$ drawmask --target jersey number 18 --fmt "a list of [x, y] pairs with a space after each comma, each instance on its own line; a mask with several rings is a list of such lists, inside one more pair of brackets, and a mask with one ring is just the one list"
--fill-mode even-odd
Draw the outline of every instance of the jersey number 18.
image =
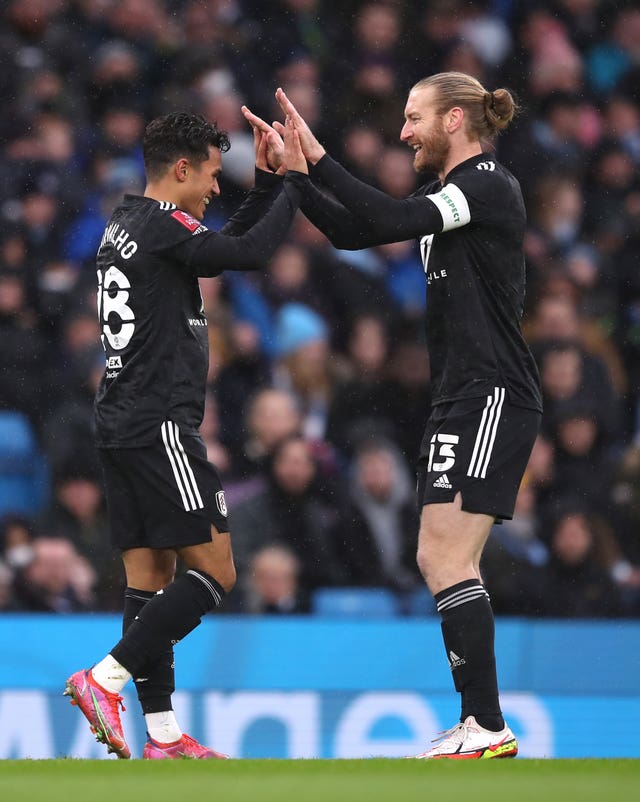
[[135, 318], [132, 308], [128, 306], [130, 283], [126, 276], [116, 266], [111, 266], [105, 271], [103, 280], [102, 271], [97, 270], [98, 283], [97, 302], [99, 322], [102, 330], [102, 343], [106, 351], [105, 336], [113, 349], [118, 350], [124, 349], [130, 341], [135, 329]]

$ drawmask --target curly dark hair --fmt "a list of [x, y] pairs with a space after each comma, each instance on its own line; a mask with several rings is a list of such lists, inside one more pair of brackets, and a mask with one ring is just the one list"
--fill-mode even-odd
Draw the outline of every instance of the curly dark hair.
[[185, 112], [175, 112], [155, 118], [147, 125], [143, 140], [143, 151], [145, 167], [148, 178], [153, 180], [161, 177], [170, 165], [178, 159], [184, 157], [196, 163], [206, 161], [209, 156], [209, 146], [217, 147], [221, 152], [226, 152], [230, 146], [230, 140], [227, 133], [217, 128], [216, 123], [210, 124], [201, 114]]

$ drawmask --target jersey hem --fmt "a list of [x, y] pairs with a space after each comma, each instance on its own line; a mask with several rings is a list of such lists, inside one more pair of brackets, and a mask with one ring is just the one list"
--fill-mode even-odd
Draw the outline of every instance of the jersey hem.
[[[477, 392], [451, 395], [439, 397], [431, 402], [431, 408], [449, 403], [454, 403], [459, 401], [470, 400], [478, 398], [485, 398], [490, 393], [486, 392]], [[527, 404], [513, 400], [509, 393], [508, 387], [497, 383], [493, 386], [504, 386], [508, 395], [506, 399], [511, 406], [537, 412], [543, 414], [543, 406], [534, 402]]]

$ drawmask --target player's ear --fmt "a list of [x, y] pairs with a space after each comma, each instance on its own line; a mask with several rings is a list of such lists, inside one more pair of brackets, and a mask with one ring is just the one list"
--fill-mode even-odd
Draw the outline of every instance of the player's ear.
[[189, 170], [189, 163], [187, 159], [181, 158], [175, 163], [174, 168], [174, 172], [176, 177], [178, 181], [183, 182], [187, 178]]
[[462, 126], [464, 118], [464, 112], [462, 108], [458, 107], [454, 107], [448, 111], [445, 116], [445, 125], [446, 129], [450, 134], [457, 130]]

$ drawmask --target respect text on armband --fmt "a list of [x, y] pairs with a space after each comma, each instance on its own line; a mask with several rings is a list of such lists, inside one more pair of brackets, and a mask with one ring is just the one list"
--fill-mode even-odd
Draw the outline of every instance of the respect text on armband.
[[440, 196], [450, 208], [452, 212], [454, 222], [460, 222], [460, 214], [455, 204], [448, 194], [444, 190], [440, 192]]

